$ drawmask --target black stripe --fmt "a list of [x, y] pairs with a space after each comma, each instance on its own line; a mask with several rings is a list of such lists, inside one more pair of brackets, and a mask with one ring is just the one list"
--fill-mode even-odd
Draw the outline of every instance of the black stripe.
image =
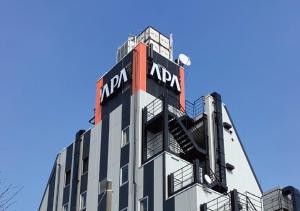
[[85, 174], [81, 176], [80, 189], [80, 194], [86, 191], [87, 189], [88, 177], [88, 173]]
[[69, 200], [69, 198], [70, 186], [68, 186], [64, 188], [63, 193], [63, 205], [67, 203]]
[[[129, 126], [130, 124], [130, 117], [131, 93], [131, 89], [128, 89], [122, 96], [122, 119], [121, 126], [122, 130]], [[119, 190], [119, 210], [128, 207], [128, 186], [129, 182], [120, 187]], [[130, 147], [130, 140], [128, 144], [121, 148], [120, 163], [120, 168], [129, 163]], [[128, 172], [129, 174], [129, 169]]]
[[[165, 179], [164, 179], [163, 180], [163, 200], [162, 198], [163, 202], [163, 211], [175, 211], [175, 197], [170, 198], [166, 200], [165, 201], [165, 197], [167, 193], [166, 188]], [[167, 177], [166, 173], [166, 169], [165, 158], [166, 154], [163, 154], [163, 178]]]
[[99, 177], [99, 181], [101, 181], [107, 177], [107, 173], [108, 157], [109, 138], [109, 115], [107, 118], [102, 120], [102, 126], [101, 139], [101, 143], [100, 162], [100, 166]]
[[144, 166], [143, 186], [143, 195], [144, 197], [148, 196], [148, 211], [154, 211], [154, 162], [153, 160], [151, 161], [145, 165]]
[[215, 92], [211, 94], [213, 96], [215, 103], [215, 121], [217, 137], [216, 142], [216, 159], [215, 164], [216, 162], [216, 168], [218, 172], [219, 179], [223, 187], [227, 188], [226, 176], [225, 161], [224, 139], [223, 132], [223, 128], [222, 109], [222, 101], [221, 96], [217, 93]]
[[[102, 124], [101, 141], [100, 160], [99, 177], [99, 181], [101, 181], [107, 178], [107, 174], [108, 158], [109, 137], [109, 115], [104, 119], [102, 120]], [[98, 210], [100, 211], [105, 210], [106, 206], [106, 193], [104, 192], [98, 196]]]
[[127, 207], [128, 207], [128, 183], [127, 183], [123, 185], [122, 185], [119, 190], [119, 210], [121, 210]]
[[105, 192], [104, 192], [98, 196], [98, 211], [105, 211], [106, 209], [106, 199], [107, 201], [106, 197], [107, 199], [106, 195], [107, 196]]
[[73, 156], [72, 174], [71, 178], [70, 191], [71, 192], [70, 199], [70, 210], [76, 210], [77, 192], [78, 177], [78, 173], [80, 154], [80, 148], [81, 138], [82, 134], [86, 131], [82, 130], [79, 130], [76, 134], [75, 138], [75, 142]]
[[127, 128], [125, 127], [129, 126], [130, 122], [130, 116], [131, 100], [131, 89], [128, 89], [124, 94], [123, 92], [122, 99], [122, 129]]
[[66, 159], [65, 172], [66, 172], [71, 169], [72, 165], [72, 160], [73, 148], [73, 144], [72, 144], [68, 146], [66, 152]]
[[72, 164], [73, 145], [72, 143], [71, 145], [67, 147], [66, 152], [66, 161], [64, 175], [64, 179], [63, 184], [64, 182], [63, 199], [63, 204], [66, 204], [69, 200], [70, 186], [65, 187], [65, 178], [66, 172], [71, 170]]
[[[83, 146], [82, 159], [82, 164], [84, 159], [89, 159], [90, 143], [90, 135], [91, 131], [89, 130], [84, 134], [83, 143], [82, 142]], [[81, 176], [80, 189], [80, 193], [82, 193], [86, 191], [87, 189], [88, 177], [88, 173], [85, 173], [85, 174]]]
[[84, 134], [83, 144], [83, 148], [82, 159], [83, 159], [89, 156], [90, 144], [90, 135], [91, 131], [90, 130], [88, 131]]

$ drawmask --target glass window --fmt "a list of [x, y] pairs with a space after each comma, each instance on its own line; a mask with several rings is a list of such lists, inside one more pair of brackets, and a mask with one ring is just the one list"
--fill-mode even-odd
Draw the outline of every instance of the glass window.
[[127, 181], [128, 183], [128, 164], [126, 165], [121, 168], [120, 179], [120, 185], [122, 185], [126, 183]]
[[71, 170], [68, 170], [65, 174], [65, 186], [71, 185], [70, 184], [71, 174]]
[[125, 208], [124, 208], [120, 211], [127, 211], [128, 210], [127, 207]]
[[82, 174], [84, 174], [88, 172], [89, 158], [90, 157], [87, 157], [83, 159], [82, 170]]
[[81, 193], [80, 198], [80, 208], [81, 210], [86, 208], [86, 202], [87, 192], [83, 192], [85, 193]]
[[146, 197], [142, 199], [140, 201], [140, 211], [148, 211], [148, 197]]
[[67, 203], [63, 205], [63, 211], [68, 211], [68, 203]]
[[125, 145], [129, 143], [129, 126], [127, 127], [126, 128], [122, 130], [122, 141], [121, 146], [123, 147]]

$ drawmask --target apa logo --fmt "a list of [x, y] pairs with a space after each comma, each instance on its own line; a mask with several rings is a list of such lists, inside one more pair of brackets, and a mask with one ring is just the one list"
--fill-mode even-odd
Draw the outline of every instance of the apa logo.
[[174, 88], [174, 84], [176, 87], [176, 89], [179, 93], [181, 90], [178, 77], [176, 75], [172, 74], [166, 69], [164, 67], [160, 66], [157, 64], [153, 62], [152, 69], [151, 67], [150, 75], [156, 77], [156, 78], [164, 83], [168, 84], [170, 87]]
[[120, 71], [119, 75], [116, 75], [112, 78], [111, 78], [110, 82], [105, 84], [102, 88], [101, 95], [101, 100], [100, 102], [102, 103], [104, 99], [109, 97], [111, 95], [117, 90], [120, 88], [122, 83], [126, 83], [128, 80], [127, 73], [125, 68], [124, 68]]

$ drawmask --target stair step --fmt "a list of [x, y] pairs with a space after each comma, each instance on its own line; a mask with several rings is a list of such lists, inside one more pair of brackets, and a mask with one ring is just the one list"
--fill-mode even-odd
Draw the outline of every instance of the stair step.
[[190, 151], [190, 150], [194, 149], [194, 146], [192, 145], [188, 147], [184, 147], [183, 150], [186, 151]]
[[[178, 127], [174, 128], [173, 128], [170, 130], [169, 131], [174, 133], [178, 131], [182, 131], [182, 129]], [[170, 128], [169, 127], [169, 129], [170, 129]]]
[[184, 148], [182, 149], [190, 148], [188, 147], [192, 146], [194, 145], [190, 142], [188, 142], [180, 147]]
[[185, 132], [181, 130], [179, 131], [173, 132], [172, 135], [177, 138], [179, 138], [185, 135], [186, 136]]
[[[182, 134], [184, 135], [178, 136], [177, 135], [176, 140], [180, 142], [181, 142], [186, 139], [187, 139], [189, 138], [185, 135], [187, 134]], [[174, 136], [174, 138], [175, 138], [175, 137]]]
[[177, 141], [179, 145], [184, 145], [189, 142], [190, 142], [190, 140], [186, 138], [182, 139]]

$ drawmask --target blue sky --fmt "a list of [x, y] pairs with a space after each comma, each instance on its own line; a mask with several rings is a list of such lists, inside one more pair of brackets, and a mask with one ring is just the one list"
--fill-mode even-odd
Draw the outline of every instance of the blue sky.
[[2, 0], [0, 4], [0, 166], [1, 174], [11, 182], [24, 188], [17, 198], [17, 203], [12, 210], [37, 210], [56, 155], [64, 147], [70, 144], [77, 130], [90, 127], [88, 121], [93, 112], [95, 97], [95, 84], [98, 77], [114, 65], [117, 47], [132, 33], [137, 34], [148, 25], [152, 25], [166, 34], [173, 33], [175, 56], [183, 52], [191, 57], [192, 63], [186, 74], [186, 88], [188, 98], [192, 100], [213, 91], [220, 92], [231, 113], [254, 168], [264, 190], [280, 185], [293, 185], [300, 188], [299, 152], [300, 110], [300, 41], [300, 0], [253, 0], [249, 1], [233, 0], [219, 1], [213, 0], [181, 1], [181, 5], [175, 1], [66, 1]]

